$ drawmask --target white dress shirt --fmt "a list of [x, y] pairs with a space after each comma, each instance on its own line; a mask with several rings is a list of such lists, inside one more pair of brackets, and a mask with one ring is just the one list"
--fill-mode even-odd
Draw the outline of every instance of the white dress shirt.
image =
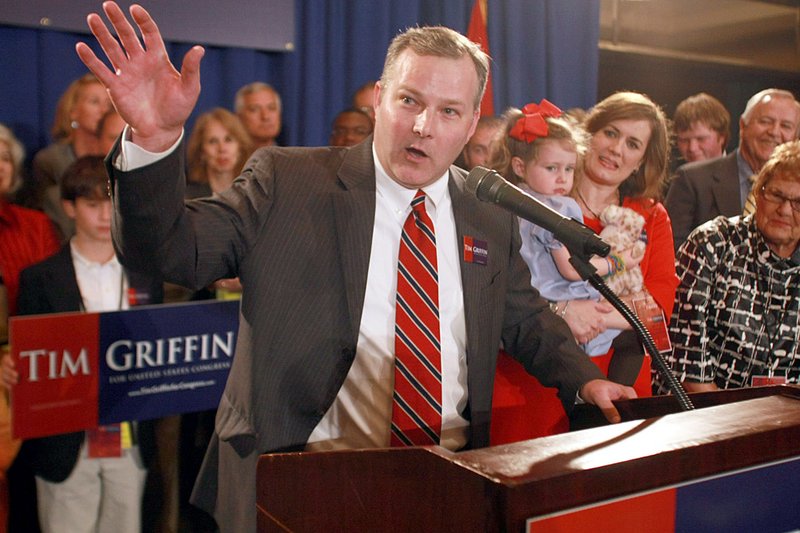
[[[320, 450], [389, 447], [394, 370], [395, 307], [398, 253], [402, 226], [411, 210], [410, 203], [417, 191], [403, 187], [390, 178], [380, 164], [373, 145], [376, 180], [376, 208], [365, 299], [354, 362], [333, 404], [309, 437], [307, 450]], [[468, 421], [462, 416], [467, 404], [466, 330], [456, 226], [448, 187], [449, 175], [448, 171], [433, 183], [423, 189], [426, 194], [426, 210], [434, 225], [437, 240], [443, 400], [441, 446], [456, 451], [468, 442]], [[128, 141], [123, 140], [120, 156], [115, 163], [116, 168], [127, 171], [147, 165], [171, 153], [180, 144], [180, 138], [169, 150], [157, 154], [146, 151]], [[128, 138], [127, 127], [123, 139]]]
[[128, 282], [123, 269], [115, 254], [108, 262], [100, 263], [88, 260], [80, 253], [71, 239], [70, 244], [73, 265], [75, 270], [76, 278], [82, 300], [83, 312], [102, 312], [129, 309], [127, 294], [128, 290]]
[[[372, 147], [376, 170], [376, 209], [365, 298], [355, 359], [343, 385], [329, 410], [310, 436], [308, 450], [385, 447], [389, 445], [394, 375], [395, 302], [396, 296], [398, 253], [403, 224], [411, 211], [410, 204], [417, 190], [404, 188], [390, 178], [380, 164]], [[467, 400], [466, 331], [456, 229], [448, 186], [448, 171], [424, 190], [426, 194], [425, 208], [434, 225], [437, 243], [442, 374], [442, 425], [441, 446], [454, 450], [463, 447], [467, 441], [468, 423], [462, 416]]]

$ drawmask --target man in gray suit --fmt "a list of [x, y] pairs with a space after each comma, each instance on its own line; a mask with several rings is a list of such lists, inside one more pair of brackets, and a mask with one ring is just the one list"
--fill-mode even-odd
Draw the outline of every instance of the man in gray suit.
[[665, 200], [665, 206], [672, 222], [674, 242], [676, 251], [696, 226], [721, 215], [728, 217], [742, 214], [751, 186], [751, 177], [759, 172], [778, 145], [797, 138], [800, 125], [800, 105], [791, 92], [777, 89], [766, 89], [751, 97], [739, 120], [740, 138], [739, 147], [730, 154], [716, 159], [687, 164], [680, 167], [671, 182]]
[[123, 45], [119, 45], [97, 14], [89, 15], [88, 23], [113, 65], [112, 73], [83, 42], [76, 47], [82, 60], [108, 88], [116, 107], [130, 126], [109, 158], [115, 208], [114, 237], [124, 264], [158, 266], [170, 281], [200, 288], [219, 278], [240, 277], [243, 287], [237, 352], [217, 414], [215, 431], [193, 494], [195, 503], [214, 513], [223, 532], [255, 530], [256, 458], [264, 452], [389, 446], [394, 378], [395, 299], [400, 232], [412, 198], [422, 189], [427, 198], [424, 204], [435, 228], [439, 278], [438, 294], [441, 330], [441, 445], [453, 450], [488, 445], [493, 376], [500, 343], [547, 386], [557, 386], [567, 409], [579, 398], [599, 406], [613, 422], [620, 420], [611, 400], [636, 396], [632, 389], [609, 382], [577, 347], [567, 327], [529, 285], [529, 274], [519, 255], [519, 235], [514, 216], [477, 200], [465, 190], [465, 173], [451, 164], [475, 129], [489, 61], [476, 44], [447, 28], [416, 28], [398, 36], [389, 48], [382, 77], [375, 89], [376, 126], [373, 137], [352, 148], [268, 148], [257, 151], [230, 190], [213, 198], [183, 202], [182, 128], [199, 94], [200, 46], [187, 52], [180, 74], [171, 66], [155, 24], [142, 7], [129, 9], [141, 32], [146, 51], [119, 7], [110, 1], [103, 6]]

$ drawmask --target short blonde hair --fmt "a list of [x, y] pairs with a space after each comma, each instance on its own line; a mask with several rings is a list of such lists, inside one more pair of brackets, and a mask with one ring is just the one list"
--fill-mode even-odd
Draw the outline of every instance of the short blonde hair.
[[66, 141], [70, 139], [73, 133], [72, 122], [70, 115], [78, 100], [81, 90], [85, 87], [92, 84], [103, 84], [92, 74], [88, 73], [73, 81], [62, 94], [58, 101], [53, 124], [51, 130], [51, 135], [55, 141]]
[[210, 111], [200, 115], [196, 121], [191, 135], [187, 144], [187, 159], [189, 171], [188, 176], [190, 181], [203, 183], [208, 182], [206, 164], [202, 156], [202, 146], [206, 130], [212, 121], [218, 122], [239, 142], [239, 151], [235, 172], [239, 174], [252, 150], [252, 141], [238, 117], [231, 112], [223, 108], [215, 108]]
[[234, 109], [237, 114], [243, 110], [244, 106], [244, 98], [248, 95], [260, 92], [269, 92], [275, 95], [278, 111], [281, 112], [282, 106], [281, 96], [273, 86], [264, 82], [256, 81], [242, 87], [236, 92], [234, 100]]
[[420, 56], [430, 56], [457, 59], [467, 56], [472, 60], [478, 79], [478, 90], [473, 103], [475, 109], [479, 108], [485, 89], [489, 71], [489, 56], [481, 50], [480, 46], [452, 29], [441, 26], [413, 27], [395, 37], [388, 48], [380, 81], [381, 87], [385, 89], [391, 82], [391, 78], [394, 74], [394, 67], [402, 53], [408, 49]]
[[10, 187], [6, 194], [14, 193], [22, 184], [22, 167], [25, 156], [25, 151], [22, 144], [13, 133], [11, 129], [0, 123], [0, 143], [5, 143], [8, 147], [11, 154], [12, 164], [12, 182]]

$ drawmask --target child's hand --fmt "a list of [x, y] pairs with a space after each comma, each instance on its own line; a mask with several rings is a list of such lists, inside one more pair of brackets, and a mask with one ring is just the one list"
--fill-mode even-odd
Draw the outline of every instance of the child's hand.
[[577, 342], [584, 344], [596, 337], [607, 329], [605, 322], [605, 316], [615, 309], [610, 304], [602, 302], [598, 302], [590, 300], [571, 300], [563, 316]]
[[639, 253], [635, 246], [632, 246], [618, 253], [618, 255], [623, 262], [626, 269], [629, 269], [639, 265], [643, 257], [643, 254]]
[[18, 383], [18, 372], [16, 371], [15, 364], [10, 355], [7, 348], [5, 346], [0, 357], [0, 382], [5, 388], [9, 389]]

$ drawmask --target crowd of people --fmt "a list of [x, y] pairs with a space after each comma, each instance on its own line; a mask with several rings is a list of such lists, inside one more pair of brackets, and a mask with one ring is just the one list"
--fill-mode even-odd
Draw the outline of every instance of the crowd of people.
[[[611, 422], [620, 420], [612, 401], [668, 392], [626, 319], [574, 270], [569, 252], [549, 231], [478, 200], [464, 189], [466, 173], [477, 165], [490, 168], [561, 214], [578, 220], [613, 244], [609, 256], [591, 258], [591, 265], [649, 327], [662, 327], [672, 346], [663, 349], [675, 375], [690, 392], [798, 381], [800, 345], [800, 105], [791, 91], [770, 88], [753, 95], [739, 117], [739, 145], [728, 154], [731, 115], [715, 97], [701, 92], [681, 102], [670, 121], [659, 105], [643, 93], [615, 92], [587, 110], [559, 110], [557, 97], [507, 110], [502, 116], [478, 117], [489, 61], [477, 45], [445, 27], [414, 28], [399, 35], [390, 45], [381, 78], [361, 86], [331, 124], [330, 148], [280, 148], [281, 98], [273, 86], [259, 81], [240, 88], [230, 111], [220, 106], [198, 116], [190, 133], [183, 130], [199, 93], [200, 46], [190, 50], [179, 74], [159, 48], [161, 37], [144, 8], [133, 6], [130, 11], [149, 48], [132, 55], [134, 28], [114, 2], [103, 5], [119, 42], [95, 13], [87, 21], [115, 69], [110, 69], [83, 43], [77, 52], [91, 72], [71, 84], [58, 102], [52, 144], [34, 155], [31, 176], [23, 180], [24, 149], [11, 131], [0, 124], [0, 270], [7, 295], [7, 315], [128, 309], [127, 288], [141, 285], [146, 303], [220, 297], [241, 299], [239, 345], [218, 412], [186, 416], [169, 420], [132, 422], [18, 443], [7, 432], [8, 395], [1, 396], [0, 513], [10, 514], [11, 531], [176, 530], [252, 531], [255, 527], [255, 461], [261, 452], [436, 444], [455, 450], [509, 442], [567, 431], [575, 399], [598, 405]], [[96, 431], [120, 433], [122, 446], [114, 461], [88, 453]], [[0, 370], [2, 385], [11, 390], [20, 378], [13, 360], [5, 355]], [[160, 523], [144, 505], [149, 489], [164, 495]], [[167, 482], [152, 490], [145, 484], [148, 467]], [[288, 322], [313, 307], [314, 324]], [[111, 214], [121, 222], [112, 245]], [[462, 241], [481, 251], [462, 256]], [[424, 380], [415, 375], [415, 365], [429, 369]], [[674, 140], [680, 164], [669, 161]], [[148, 80], [162, 80], [156, 93]]]
[[[634, 225], [639, 236], [604, 260], [593, 259], [595, 268], [637, 314], [646, 319], [655, 309], [668, 327], [672, 347], [664, 350], [669, 364], [686, 389], [693, 392], [765, 384], [796, 383], [800, 328], [795, 301], [799, 233], [796, 188], [800, 104], [790, 91], [769, 88], [752, 95], [740, 117], [739, 146], [727, 155], [731, 115], [717, 99], [702, 92], [680, 102], [670, 124], [656, 103], [639, 93], [619, 92], [600, 102], [580, 118], [535, 104], [507, 111], [491, 133], [482, 132], [464, 148], [463, 161], [468, 162], [477, 145], [488, 146], [483, 162], [561, 214], [579, 220], [613, 242], [618, 228], [619, 208], [632, 211], [625, 220]], [[568, 324], [578, 343], [610, 379], [634, 386], [639, 396], [668, 393], [664, 379], [651, 369], [649, 358], [620, 315], [577, 275], [568, 261], [569, 253], [549, 232], [521, 218], [522, 253], [531, 271], [531, 282]], [[570, 427], [564, 411], [519, 366], [501, 354], [495, 388], [494, 444], [562, 432]], [[681, 156], [671, 172], [668, 160], [671, 135]], [[517, 421], [523, 417], [537, 421], [537, 426], [521, 427]], [[575, 143], [575, 134], [589, 135], [587, 143]], [[634, 270], [636, 275], [635, 290], [627, 290]]]
[[[127, 124], [112, 106], [105, 88], [93, 74], [86, 74], [69, 85], [57, 104], [52, 131], [54, 142], [34, 155], [30, 174], [24, 171], [25, 150], [9, 128], [0, 124], [0, 217], [4, 223], [0, 238], [0, 270], [5, 288], [3, 343], [7, 343], [7, 316], [58, 312], [127, 309], [127, 301], [120, 307], [115, 297], [105, 303], [94, 295], [122, 290], [122, 284], [114, 287], [107, 280], [124, 278], [126, 289], [142, 281], [137, 273], [121, 270], [111, 244], [110, 201], [106, 191], [107, 176], [103, 162]], [[213, 429], [214, 412], [195, 413], [132, 426], [147, 453], [139, 453], [139, 445], [134, 446], [136, 461], [133, 467], [97, 461], [84, 464], [83, 443], [87, 437], [83, 432], [28, 441], [20, 453], [20, 442], [11, 440], [8, 397], [4, 395], [0, 495], [3, 528], [9, 518], [12, 531], [77, 531], [91, 524], [103, 531], [112, 524], [124, 531], [147, 529], [174, 530], [178, 524], [186, 531], [212, 531], [216, 528], [209, 516], [188, 505], [188, 496]], [[255, 82], [239, 89], [231, 111], [219, 107], [198, 115], [186, 145], [186, 199], [207, 197], [228, 189], [256, 148], [275, 145], [281, 128], [280, 94], [268, 83]], [[137, 304], [240, 296], [242, 288], [237, 277], [218, 280], [196, 292], [166, 282], [157, 289], [136, 292], [153, 296], [137, 300]], [[372, 134], [373, 118], [363, 105], [342, 110], [332, 121], [330, 146], [353, 146]], [[159, 517], [142, 513], [142, 506], [119, 502], [142, 502], [145, 488], [143, 468], [151, 465], [156, 432], [166, 435], [161, 440], [159, 479], [172, 487], [156, 487], [157, 496], [148, 499], [170, 501], [171, 510], [158, 503]], [[5, 474], [19, 454], [10, 475], [14, 491], [10, 516]], [[121, 485], [114, 476], [136, 480], [124, 493], [116, 494]], [[4, 359], [5, 371], [16, 380], [16, 371], [9, 358]], [[84, 248], [87, 239], [102, 250], [88, 254]], [[20, 273], [28, 267], [28, 282], [20, 281]], [[88, 223], [86, 215], [88, 203], [95, 211]], [[95, 496], [90, 499], [77, 495], [90, 489]], [[364, 91], [360, 89], [352, 98], [355, 106]], [[82, 505], [68, 505], [69, 498], [78, 499]], [[34, 473], [38, 505], [33, 497]], [[126, 451], [121, 460], [132, 457], [132, 451]], [[86, 479], [97, 479], [96, 488]], [[55, 454], [60, 460], [44, 459]]]

